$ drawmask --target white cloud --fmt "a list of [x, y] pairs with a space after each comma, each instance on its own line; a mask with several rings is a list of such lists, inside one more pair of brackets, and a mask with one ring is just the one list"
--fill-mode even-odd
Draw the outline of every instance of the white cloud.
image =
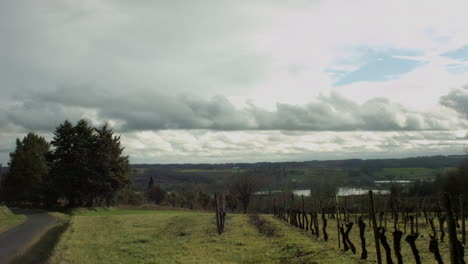
[[[328, 132], [313, 132], [285, 133], [277, 131], [243, 131], [217, 132], [202, 130], [198, 130], [194, 133], [189, 131], [171, 130], [151, 132], [152, 137], [156, 138], [160, 145], [172, 146], [171, 149], [154, 148], [152, 144], [145, 144], [143, 148], [127, 150], [133, 161], [166, 163], [177, 162], [178, 158], [186, 162], [214, 162], [218, 163], [231, 162], [289, 161], [298, 160], [366, 158], [385, 157], [406, 157], [416, 155], [431, 155], [443, 153], [450, 154], [462, 154], [464, 145], [468, 144], [468, 139], [458, 136], [464, 131], [446, 132]], [[144, 142], [152, 141], [140, 133], [126, 135], [125, 142], [133, 140]]]
[[460, 87], [466, 84], [468, 80], [468, 76], [464, 74], [449, 73], [444, 64], [429, 63], [401, 76], [398, 79], [380, 82], [358, 82], [332, 89], [359, 102], [363, 102], [372, 98], [379, 97], [384, 97], [396, 102], [398, 102], [414, 110], [426, 110], [438, 108], [439, 97], [446, 94], [452, 89]]

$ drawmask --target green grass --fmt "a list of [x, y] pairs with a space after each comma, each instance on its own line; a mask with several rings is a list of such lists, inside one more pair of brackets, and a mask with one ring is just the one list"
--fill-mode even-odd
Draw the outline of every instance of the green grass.
[[123, 214], [84, 216], [73, 216], [67, 230], [61, 237], [50, 258], [49, 263], [54, 264], [79, 263], [169, 263], [278, 263], [282, 264], [291, 263], [356, 263], [355, 259], [347, 253], [343, 253], [332, 247], [328, 243], [316, 241], [308, 234], [285, 224], [269, 216], [263, 216], [277, 228], [280, 236], [270, 237], [260, 234], [254, 225], [250, 223], [249, 217], [245, 215], [227, 215], [225, 233], [220, 236], [216, 233], [214, 214], [208, 213], [159, 212], [144, 214]]
[[59, 212], [49, 212], [48, 214], [55, 218], [56, 220], [60, 222], [64, 222], [69, 221], [71, 216], [67, 214]]
[[146, 214], [182, 214], [187, 213], [189, 212], [179, 211], [168, 211], [146, 210], [125, 210], [114, 208], [96, 207], [94, 208], [77, 208], [70, 212], [71, 215], [76, 216], [94, 216], [117, 215], [125, 215]]
[[26, 221], [27, 217], [23, 215], [17, 215], [13, 213], [5, 206], [0, 206], [0, 233], [8, 230]]
[[[357, 224], [353, 228], [349, 236], [357, 249], [357, 253], [345, 252], [337, 248], [338, 240], [335, 220], [328, 219], [329, 242], [323, 241], [322, 235], [318, 239], [310, 233], [295, 227], [270, 215], [260, 215], [261, 219], [268, 222], [267, 226], [274, 229], [274, 236], [260, 232], [247, 215], [227, 214], [225, 233], [220, 236], [216, 233], [215, 220], [213, 213], [205, 213], [170, 211], [139, 211], [97, 208], [82, 215], [75, 215], [67, 222], [68, 215], [57, 214], [63, 224], [51, 229], [37, 245], [24, 256], [12, 263], [86, 264], [101, 263], [138, 263], [142, 264], [157, 263], [208, 263], [234, 263], [297, 264], [301, 263], [312, 264], [336, 264], [375, 263], [376, 259], [372, 231], [366, 219], [366, 232], [368, 260], [363, 261], [359, 259], [361, 250]], [[417, 244], [423, 263], [436, 263], [428, 248], [429, 243], [428, 228], [424, 223], [424, 219], [420, 217], [420, 235]], [[409, 246], [404, 240], [404, 234], [401, 244], [404, 263], [415, 263]], [[447, 239], [439, 245], [444, 261], [449, 262]], [[389, 221], [388, 241], [393, 249], [392, 225]], [[87, 209], [79, 209], [84, 214]], [[381, 256], [385, 258], [383, 247]], [[399, 228], [404, 229], [402, 223]], [[396, 260], [392, 251], [394, 262]]]

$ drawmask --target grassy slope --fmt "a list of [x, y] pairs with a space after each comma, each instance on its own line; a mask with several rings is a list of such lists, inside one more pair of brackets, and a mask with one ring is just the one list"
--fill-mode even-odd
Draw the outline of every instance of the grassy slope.
[[[307, 232], [294, 227], [269, 215], [260, 216], [274, 226], [280, 236], [268, 237], [261, 234], [245, 215], [228, 215], [225, 233], [219, 237], [216, 233], [213, 214], [188, 212], [142, 211], [132, 215], [130, 211], [118, 210], [83, 211], [83, 215], [73, 216], [69, 227], [61, 237], [53, 252], [49, 263], [55, 264], [62, 263], [143, 263], [266, 263], [292, 264], [297, 263], [343, 264], [352, 263], [375, 263], [375, 251], [372, 232], [368, 225], [366, 234], [369, 257], [367, 261], [358, 260], [361, 252], [357, 226], [353, 227], [350, 238], [358, 250], [356, 256], [349, 252], [343, 252], [337, 249], [337, 240], [336, 223], [330, 219], [328, 227], [329, 241], [325, 242], [322, 238], [317, 239]], [[423, 263], [437, 263], [428, 249], [429, 241], [428, 232], [421, 217], [420, 238], [416, 241]], [[409, 246], [403, 239], [401, 245], [405, 263], [415, 263]], [[446, 240], [440, 244], [440, 249], [445, 261], [449, 261], [448, 245]], [[393, 242], [391, 231], [388, 231], [387, 238], [393, 251]]]
[[116, 215], [126, 215], [131, 214], [129, 215], [140, 214], [152, 214], [156, 213], [169, 214], [182, 214], [186, 212], [182, 211], [158, 211], [158, 212], [151, 210], [125, 210], [113, 208], [107, 208], [98, 207], [94, 208], [80, 208], [74, 209], [71, 213], [71, 215], [80, 216], [93, 216]]
[[67, 231], [63, 234], [51, 257], [50, 263], [162, 263], [357, 263], [348, 253], [342, 253], [336, 250], [327, 243], [316, 242], [310, 236], [284, 224], [270, 216], [266, 216], [278, 229], [282, 237], [267, 237], [260, 234], [245, 215], [228, 215], [225, 233], [219, 237], [216, 232], [213, 214], [173, 212], [169, 213], [157, 212], [141, 214], [104, 214], [96, 211], [95, 216], [73, 216]]
[[27, 217], [23, 215], [17, 215], [13, 213], [5, 206], [0, 206], [0, 233], [12, 228], [26, 221]]

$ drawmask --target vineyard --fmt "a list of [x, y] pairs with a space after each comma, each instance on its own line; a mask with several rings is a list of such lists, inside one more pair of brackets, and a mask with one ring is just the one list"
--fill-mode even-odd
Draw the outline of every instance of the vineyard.
[[[289, 225], [308, 233], [318, 243], [326, 243], [331, 247], [335, 247], [345, 252], [350, 252], [363, 262], [367, 261], [381, 263], [440, 263], [464, 264], [464, 248], [466, 244], [466, 203], [462, 196], [451, 196], [447, 193], [441, 197], [414, 198], [410, 197], [401, 198], [393, 196], [384, 195], [378, 196], [369, 191], [369, 195], [345, 197], [330, 197], [326, 198], [315, 196], [309, 197], [279, 194], [264, 199], [264, 206], [271, 205], [271, 211], [276, 219], [280, 220]], [[267, 220], [258, 215], [251, 215], [251, 219], [261, 232], [271, 236], [274, 232]], [[225, 215], [225, 211], [218, 206], [216, 215]]]
[[350, 251], [362, 260], [366, 260], [389, 263], [464, 263], [464, 246], [466, 242], [466, 203], [462, 197], [450, 197], [447, 193], [442, 197], [418, 199], [383, 196], [374, 196], [371, 190], [368, 196], [330, 198], [326, 199], [317, 197], [299, 198], [291, 196], [288, 200], [284, 194], [283, 199], [273, 198], [272, 203], [272, 210], [275, 217], [291, 225], [306, 231], [317, 240], [322, 241], [345, 251]]

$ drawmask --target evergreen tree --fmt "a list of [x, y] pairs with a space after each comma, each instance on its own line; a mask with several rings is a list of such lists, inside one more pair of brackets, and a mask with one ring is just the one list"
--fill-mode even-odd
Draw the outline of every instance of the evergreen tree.
[[48, 155], [50, 148], [49, 144], [44, 138], [30, 132], [23, 140], [17, 139], [16, 142], [16, 148], [14, 152], [10, 153], [10, 171], [7, 177], [3, 180], [2, 187], [2, 199], [8, 202], [27, 203], [39, 204], [45, 201], [46, 183], [49, 170], [46, 156]]
[[166, 196], [166, 192], [159, 184], [157, 185], [152, 187], [146, 191], [147, 200], [156, 204], [160, 204], [165, 198]]
[[129, 183], [128, 177], [129, 165], [128, 157], [122, 155], [123, 149], [120, 144], [120, 137], [113, 135], [113, 131], [109, 129], [107, 124], [97, 129], [91, 127], [86, 120], [81, 120], [74, 127], [69, 121], [66, 121], [58, 127], [54, 133], [54, 139], [52, 143], [54, 150], [52, 157], [52, 173], [54, 181], [54, 188], [62, 197], [66, 198], [70, 206], [92, 206], [96, 204], [100, 205], [105, 204], [109, 205], [118, 191]]
[[151, 189], [154, 185], [153, 177], [151, 176], [148, 184], [147, 189]]
[[120, 136], [114, 136], [113, 132], [106, 123], [105, 125], [95, 130], [97, 134], [94, 149], [95, 163], [94, 172], [95, 174], [93, 180], [96, 187], [95, 199], [105, 201], [106, 205], [110, 204], [116, 193], [118, 191], [130, 183], [128, 176], [130, 168], [128, 156], [123, 156], [123, 148], [120, 143]]
[[54, 138], [52, 142], [54, 149], [52, 157], [52, 171], [54, 187], [58, 194], [67, 199], [70, 206], [84, 205], [90, 192], [93, 192], [92, 185], [92, 176], [93, 172], [90, 167], [94, 155], [92, 147], [95, 140], [95, 136], [92, 129], [86, 120], [81, 120], [74, 126], [68, 121], [66, 121], [58, 127], [54, 133]]

